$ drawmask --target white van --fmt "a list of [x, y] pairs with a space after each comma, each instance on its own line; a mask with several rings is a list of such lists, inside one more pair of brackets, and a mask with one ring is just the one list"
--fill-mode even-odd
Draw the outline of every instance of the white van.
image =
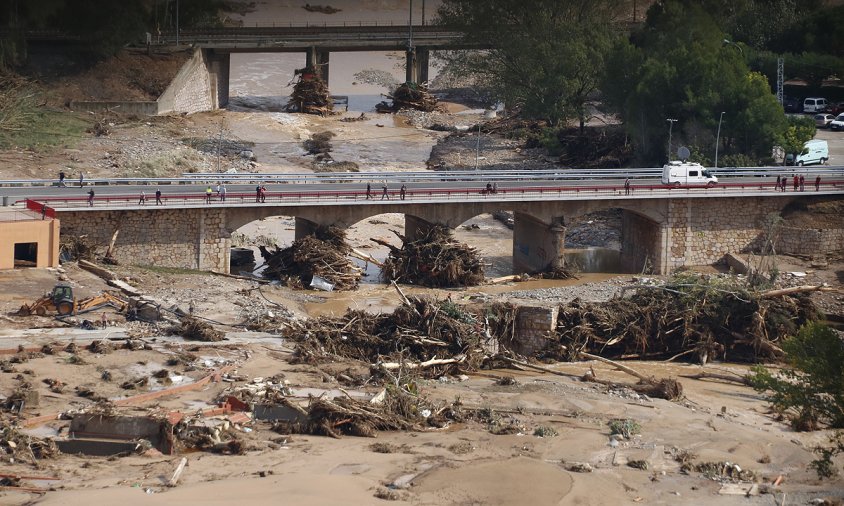
[[790, 165], [795, 165], [800, 166], [812, 164], [825, 164], [829, 158], [828, 142], [824, 140], [810, 140], [804, 144], [804, 153], [796, 156], [792, 155], [788, 155], [787, 162]]
[[826, 112], [827, 108], [827, 102], [825, 98], [815, 97], [809, 97], [804, 100], [803, 105], [803, 113], [819, 113]]
[[704, 167], [700, 164], [680, 161], [672, 161], [663, 166], [663, 171], [661, 180], [663, 184], [676, 186], [685, 185], [705, 184], [709, 186], [715, 185], [719, 180]]

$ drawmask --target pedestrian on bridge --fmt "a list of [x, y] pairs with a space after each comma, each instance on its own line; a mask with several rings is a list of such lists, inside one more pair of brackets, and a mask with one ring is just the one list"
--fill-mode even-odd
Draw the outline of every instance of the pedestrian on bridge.
[[372, 198], [371, 185], [368, 181], [366, 188], [366, 199], [368, 200]]
[[89, 190], [88, 194], [88, 198], [87, 202], [89, 207], [93, 207], [94, 203], [94, 199], [95, 193], [93, 189], [93, 188]]
[[799, 183], [799, 178], [797, 174], [794, 174], [793, 177], [793, 191], [798, 191]]
[[390, 200], [390, 198], [388, 192], [388, 186], [386, 181], [385, 180], [382, 187], [382, 191], [381, 200], [385, 199]]
[[781, 185], [781, 176], [777, 174], [777, 178], [775, 187], [775, 191], [779, 191], [779, 189]]
[[257, 185], [255, 190], [256, 192], [256, 203], [259, 203], [261, 198], [261, 186], [259, 185]]
[[212, 193], [212, 188], [209, 184], [206, 189], [206, 203], [210, 204], [211, 203]]
[[59, 187], [66, 187], [65, 181], [66, 175], [64, 171], [60, 171], [59, 174]]
[[222, 184], [221, 186], [220, 184], [220, 189], [219, 193], [221, 201], [225, 202], [226, 200], [226, 188], [224, 184]]
[[817, 175], [815, 181], [815, 190], [819, 192], [819, 188], [821, 180], [821, 176], [819, 175]]
[[216, 196], [219, 198], [221, 194], [221, 185], [219, 182], [216, 186]]
[[401, 200], [405, 200], [406, 196], [406, 192], [407, 188], [405, 184], [402, 184], [402, 185], [400, 189], [400, 198]]
[[156, 201], [156, 205], [163, 205], [163, 203], [161, 199], [162, 192], [161, 192], [160, 188], [158, 188], [155, 193]]
[[266, 187], [263, 184], [260, 189], [260, 191], [261, 203], [265, 203], [266, 199], [266, 195], [267, 191]]
[[785, 192], [786, 191], [787, 179], [787, 175], [783, 175], [781, 185], [781, 191]]
[[138, 204], [141, 205], [145, 205], [146, 198], [145, 196], [145, 192], [142, 190], [139, 197], [139, 201]]
[[805, 179], [804, 175], [801, 174], [799, 177], [799, 189], [802, 193], [804, 191], [805, 187]]
[[80, 188], [83, 187], [84, 177], [84, 173], [80, 171], [79, 176], [79, 186]]
[[630, 195], [631, 188], [630, 181], [629, 177], [627, 177], [624, 183], [625, 195]]

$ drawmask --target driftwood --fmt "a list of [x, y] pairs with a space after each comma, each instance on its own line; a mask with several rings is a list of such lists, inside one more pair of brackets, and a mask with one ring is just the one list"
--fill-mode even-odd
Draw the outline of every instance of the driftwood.
[[373, 364], [374, 367], [379, 367], [387, 370], [410, 369], [423, 369], [437, 366], [453, 364], [459, 364], [464, 362], [466, 357], [462, 356], [460, 357], [445, 359], [433, 359], [423, 362], [416, 363], [408, 362], [388, 362]]
[[819, 291], [823, 292], [840, 291], [834, 288], [821, 285], [804, 285], [800, 286], [786, 288], [773, 290], [764, 292], [759, 295], [760, 298], [772, 298], [787, 295]]
[[675, 379], [671, 378], [667, 378], [657, 379], [653, 377], [646, 376], [629, 367], [614, 361], [598, 356], [580, 351], [579, 355], [585, 358], [602, 362], [612, 366], [618, 370], [624, 372], [633, 376], [640, 380], [640, 384], [629, 385], [602, 380], [598, 380], [593, 370], [585, 376], [589, 381], [593, 381], [614, 386], [620, 386], [630, 388], [640, 393], [644, 393], [650, 396], [670, 400], [677, 400], [682, 398], [683, 394], [683, 388], [681, 383]]
[[183, 457], [174, 472], [171, 478], [166, 485], [169, 487], [175, 487], [188, 461], [186, 457]]
[[345, 233], [341, 228], [320, 226], [316, 230], [314, 234], [295, 240], [291, 246], [283, 249], [276, 247], [274, 252], [263, 246], [259, 247], [267, 266], [263, 275], [268, 278], [276, 278], [286, 282], [290, 286], [296, 288], [309, 287], [314, 277], [318, 276], [334, 286], [338, 290], [350, 290], [356, 288], [362, 275], [361, 269], [354, 264], [348, 257], [352, 250], [345, 239]]
[[373, 238], [372, 241], [389, 248], [390, 252], [382, 270], [382, 277], [386, 280], [393, 280], [397, 282], [432, 287], [472, 286], [480, 284], [484, 280], [483, 267], [480, 257], [475, 249], [454, 239], [452, 231], [447, 227], [435, 224], [422, 239], [410, 241], [403, 235], [393, 231], [403, 242], [402, 248], [398, 248], [385, 241]]
[[683, 273], [670, 280], [664, 285], [633, 287], [633, 294], [598, 303], [589, 303], [576, 299], [560, 307], [554, 337], [539, 357], [561, 360], [576, 360], [580, 351], [610, 359], [631, 358], [658, 360], [685, 358], [705, 363], [710, 359], [752, 362], [768, 362], [781, 360], [784, 356], [781, 346], [782, 340], [795, 334], [802, 324], [818, 318], [818, 313], [810, 298], [801, 293], [766, 298], [748, 290], [745, 284], [724, 279]]
[[380, 112], [393, 112], [405, 109], [412, 109], [429, 112], [433, 111], [437, 105], [437, 99], [429, 93], [426, 85], [408, 82], [401, 85], [387, 97], [392, 100], [392, 105], [385, 102], [379, 103], [375, 108]]
[[330, 96], [327, 83], [321, 77], [318, 69], [314, 67], [307, 67], [294, 71], [299, 77], [286, 108], [287, 112], [300, 112], [310, 114], [326, 115], [333, 112], [333, 102]]

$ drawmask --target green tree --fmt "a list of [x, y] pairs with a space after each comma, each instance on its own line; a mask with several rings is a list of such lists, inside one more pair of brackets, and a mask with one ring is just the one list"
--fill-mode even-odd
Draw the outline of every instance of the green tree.
[[481, 2], [470, 0], [444, 0], [438, 12], [438, 23], [465, 33], [467, 43], [487, 48], [482, 53], [458, 58], [470, 58], [471, 70], [466, 62], [450, 62], [479, 75], [482, 80], [488, 83], [495, 96], [510, 106], [518, 107], [526, 117], [548, 120], [554, 126], [573, 119], [579, 120], [582, 126], [588, 115], [587, 102], [597, 89], [605, 56], [620, 33], [614, 24], [623, 1], [615, 0], [493, 0]]
[[609, 58], [602, 86], [606, 101], [618, 110], [633, 141], [637, 146], [641, 162], [663, 163], [667, 155], [668, 126], [666, 118], [678, 119], [672, 130], [674, 145], [685, 144], [709, 157], [714, 152], [718, 122], [724, 112], [720, 138], [719, 153], [723, 156], [740, 153], [750, 155], [757, 160], [770, 157], [773, 144], [786, 125], [782, 112], [764, 76], [749, 71], [742, 51], [734, 46], [724, 44], [725, 36], [712, 16], [696, 3], [682, 0], [667, 0], [656, 4], [648, 11], [647, 22], [642, 30], [632, 35], [630, 41], [617, 44]]
[[776, 376], [763, 367], [756, 367], [752, 379], [755, 388], [762, 392], [768, 392], [768, 399], [775, 409], [790, 418], [795, 428], [804, 430], [817, 428], [822, 425], [834, 428], [844, 428], [844, 342], [833, 329], [819, 323], [808, 323], [801, 328], [797, 335], [784, 341], [782, 345], [789, 367], [782, 370], [781, 375]]
[[778, 137], [778, 143], [786, 155], [789, 154], [796, 156], [805, 152], [804, 144], [813, 138], [816, 132], [816, 126], [812, 118], [808, 117], [793, 117], [791, 116], [787, 118], [788, 126]]

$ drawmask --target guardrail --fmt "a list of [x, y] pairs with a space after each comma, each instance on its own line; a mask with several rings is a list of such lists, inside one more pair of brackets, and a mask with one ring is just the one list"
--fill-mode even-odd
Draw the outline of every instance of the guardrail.
[[[84, 180], [85, 186], [120, 185], [151, 185], [241, 183], [307, 184], [311, 183], [368, 182], [379, 183], [385, 180], [394, 184], [418, 181], [477, 181], [482, 182], [505, 181], [609, 179], [639, 179], [661, 177], [662, 168], [632, 168], [628, 169], [600, 169], [588, 170], [564, 169], [529, 171], [492, 171], [480, 173], [476, 171], [434, 171], [386, 172], [266, 173], [183, 173], [179, 177], [161, 178], [88, 178]], [[780, 175], [792, 175], [796, 173], [813, 176], [844, 177], [844, 166], [817, 166], [813, 167], [762, 167], [709, 169], [715, 176], [728, 178], [756, 176], [774, 178]], [[57, 179], [22, 179], [18, 180], [0, 180], [0, 187], [25, 187], [29, 186], [54, 187], [60, 186]], [[78, 187], [77, 179], [65, 179], [65, 186]]]
[[[385, 196], [382, 190], [372, 191], [368, 196], [366, 191], [336, 190], [312, 191], [267, 191], [262, 198], [254, 192], [227, 192], [225, 200], [214, 192], [211, 196], [199, 194], [163, 194], [161, 204], [157, 204], [154, 196], [145, 195], [145, 201], [141, 203], [139, 195], [110, 195], [90, 197], [37, 197], [26, 200], [26, 207], [47, 205], [51, 208], [63, 209], [109, 207], [127, 207], [144, 208], [168, 206], [197, 206], [217, 204], [254, 206], [258, 204], [294, 205], [320, 203], [364, 203], [368, 201], [441, 202], [475, 200], [515, 201], [570, 197], [589, 198], [613, 197], [650, 198], [666, 198], [695, 196], [722, 197], [734, 195], [743, 195], [750, 191], [766, 194], [814, 194], [814, 183], [810, 182], [804, 191], [793, 191], [790, 185], [785, 193], [777, 190], [771, 182], [750, 183], [742, 182], [713, 185], [631, 185], [628, 191], [623, 184], [583, 186], [560, 186], [556, 187], [534, 186], [500, 189], [496, 193], [489, 192], [483, 187], [473, 187], [453, 189], [438, 188], [424, 189], [408, 189], [403, 198], [399, 189], [388, 189]], [[844, 179], [832, 181], [821, 181], [820, 186], [824, 194], [844, 193]]]

